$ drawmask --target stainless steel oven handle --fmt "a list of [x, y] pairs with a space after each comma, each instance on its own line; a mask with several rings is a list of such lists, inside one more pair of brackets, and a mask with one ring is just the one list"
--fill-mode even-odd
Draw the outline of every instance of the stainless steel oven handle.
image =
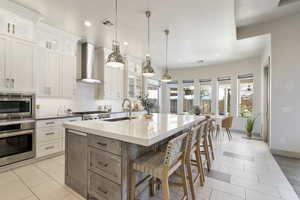
[[17, 136], [24, 135], [33, 134], [33, 130], [22, 130], [24, 131], [19, 131], [6, 133], [0, 134], [0, 138], [4, 138]]

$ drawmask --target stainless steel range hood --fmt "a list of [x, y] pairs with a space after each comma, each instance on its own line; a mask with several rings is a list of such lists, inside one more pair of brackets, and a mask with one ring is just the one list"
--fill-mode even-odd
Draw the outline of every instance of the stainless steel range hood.
[[86, 42], [87, 43], [83, 43], [81, 47], [82, 48], [81, 52], [82, 52], [81, 58], [82, 58], [81, 74], [80, 81], [87, 83], [98, 84], [103, 83], [101, 82], [103, 81], [99, 80], [97, 63], [96, 62], [96, 49], [94, 45], [90, 43]]

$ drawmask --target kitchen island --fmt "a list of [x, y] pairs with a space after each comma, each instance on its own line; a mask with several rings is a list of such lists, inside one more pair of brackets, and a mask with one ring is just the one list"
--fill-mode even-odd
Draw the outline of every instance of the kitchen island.
[[[92, 200], [108, 199], [113, 200], [124, 200], [128, 199], [128, 188], [130, 184], [130, 172], [129, 167], [130, 161], [139, 157], [150, 151], [155, 150], [167, 142], [172, 137], [191, 127], [196, 122], [205, 120], [204, 116], [164, 114], [154, 114], [152, 119], [144, 119], [141, 115], [130, 120], [127, 118], [100, 120], [85, 121], [65, 123], [66, 133], [66, 164], [65, 183], [74, 190], [86, 198]], [[137, 193], [141, 195], [148, 195], [146, 188], [149, 184], [139, 184]], [[137, 176], [137, 183], [148, 178], [144, 173]]]

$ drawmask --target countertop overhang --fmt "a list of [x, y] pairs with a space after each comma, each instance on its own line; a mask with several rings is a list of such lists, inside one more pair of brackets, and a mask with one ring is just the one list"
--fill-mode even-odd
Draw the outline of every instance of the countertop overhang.
[[81, 121], [73, 122], [68, 122], [63, 124], [64, 128], [75, 130], [81, 132], [118, 140], [134, 144], [145, 146], [149, 146], [161, 141], [175, 134], [192, 126], [195, 122], [205, 120], [205, 116], [186, 115], [164, 114], [154, 114], [152, 119], [144, 119], [143, 115], [139, 115], [137, 118], [130, 120], [118, 121], [112, 122], [100, 120]]

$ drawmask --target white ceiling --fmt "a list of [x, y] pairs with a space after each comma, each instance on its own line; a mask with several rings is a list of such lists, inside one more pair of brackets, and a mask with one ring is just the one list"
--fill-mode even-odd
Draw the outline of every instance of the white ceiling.
[[300, 12], [300, 0], [286, 0], [284, 1], [289, 3], [278, 7], [280, 0], [237, 0], [236, 12], [237, 26], [245, 26], [253, 24], [261, 23], [265, 22], [279, 18], [283, 16], [292, 15]]
[[[189, 67], [219, 63], [256, 56], [260, 54], [264, 49], [266, 41], [265, 37], [260, 37], [237, 41], [236, 36], [235, 9], [235, 0], [188, 0], [190, 1], [176, 0], [153, 1], [147, 0], [119, 0], [119, 39], [122, 44], [125, 40], [129, 43], [129, 47], [122, 46], [123, 52], [126, 47], [128, 54], [143, 58], [145, 54], [146, 40], [146, 19], [144, 11], [149, 8], [152, 12], [151, 23], [151, 53], [154, 64], [160, 67], [164, 66], [165, 51], [164, 48], [164, 37], [163, 29], [170, 28], [169, 55], [169, 67]], [[44, 17], [43, 21], [62, 29], [79, 35], [88, 40], [96, 42], [100, 46], [110, 48], [113, 37], [113, 32], [102, 25], [100, 21], [107, 18], [113, 19], [114, 13], [114, 0], [13, 0], [24, 6], [35, 10], [41, 13]], [[85, 20], [91, 21], [93, 25], [89, 29], [83, 25]], [[202, 59], [206, 60], [203, 65], [196, 62]], [[272, 1], [270, 0], [254, 0], [257, 1]]]

